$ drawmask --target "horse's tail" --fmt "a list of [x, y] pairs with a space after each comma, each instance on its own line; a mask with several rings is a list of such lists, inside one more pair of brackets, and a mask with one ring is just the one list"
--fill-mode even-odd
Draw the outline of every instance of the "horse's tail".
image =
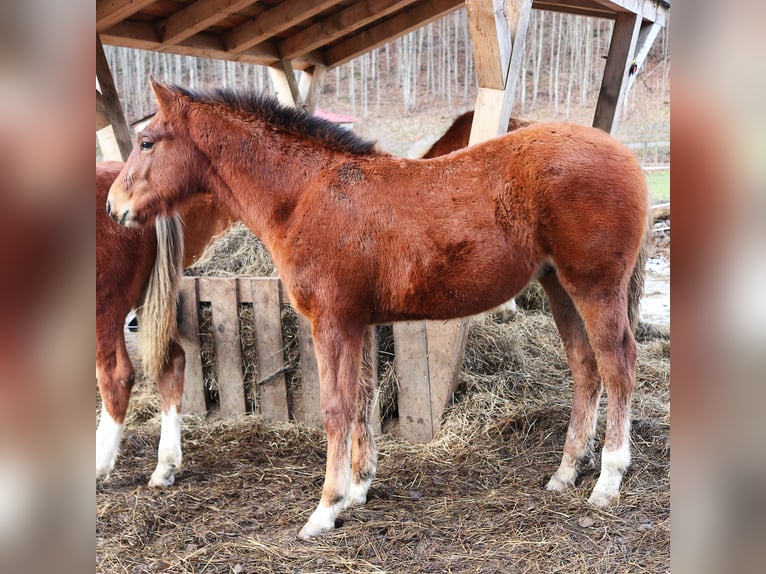
[[649, 208], [647, 215], [645, 234], [637, 259], [632, 272], [629, 284], [628, 301], [628, 317], [631, 328], [634, 333], [639, 323], [640, 313], [640, 302], [644, 289], [644, 282], [645, 268], [648, 257], [652, 239], [653, 217]]
[[166, 361], [171, 342], [175, 336], [177, 327], [177, 300], [182, 272], [183, 248], [183, 230], [180, 217], [176, 215], [171, 217], [161, 216], [157, 217], [155, 224], [157, 240], [157, 246], [155, 262], [146, 285], [141, 306], [137, 308], [136, 312], [139, 323], [139, 349], [143, 370], [146, 377], [156, 380], [159, 376]]

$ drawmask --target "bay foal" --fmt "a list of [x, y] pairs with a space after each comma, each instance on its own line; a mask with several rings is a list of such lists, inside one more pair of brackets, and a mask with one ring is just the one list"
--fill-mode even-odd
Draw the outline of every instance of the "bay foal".
[[361, 375], [362, 346], [369, 325], [409, 319], [445, 319], [485, 312], [512, 297], [535, 277], [544, 285], [574, 378], [574, 402], [561, 465], [546, 486], [557, 491], [573, 486], [582, 467], [592, 456], [598, 405], [603, 383], [608, 393], [607, 423], [599, 478], [589, 500], [599, 507], [616, 500], [622, 477], [629, 464], [630, 403], [635, 377], [636, 348], [630, 321], [636, 315], [643, 274], [642, 257], [649, 213], [645, 178], [632, 153], [599, 129], [567, 124], [537, 124], [472, 147], [429, 160], [407, 160], [374, 153], [374, 146], [332, 125], [280, 105], [275, 100], [223, 90], [199, 94], [180, 88], [153, 83], [160, 111], [143, 131], [124, 169], [112, 185], [106, 206], [113, 219], [131, 228], [146, 224], [201, 188], [211, 191], [263, 241], [273, 256], [292, 304], [310, 320], [321, 381], [321, 405], [327, 437], [327, 467], [320, 503], [300, 532], [304, 539], [334, 528], [337, 515], [349, 505], [363, 503], [375, 472], [377, 456], [369, 421], [373, 383]]

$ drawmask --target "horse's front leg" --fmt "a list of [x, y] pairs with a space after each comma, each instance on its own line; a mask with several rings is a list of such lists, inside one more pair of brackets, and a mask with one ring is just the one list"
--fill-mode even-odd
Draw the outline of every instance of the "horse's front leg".
[[362, 345], [364, 337], [364, 328], [349, 328], [336, 321], [316, 321], [311, 325], [320, 377], [320, 398], [323, 420], [327, 435], [327, 455], [325, 479], [319, 504], [299, 533], [300, 538], [307, 539], [334, 528], [337, 516], [348, 505], [351, 480], [351, 448], [353, 427], [361, 396], [359, 384]]

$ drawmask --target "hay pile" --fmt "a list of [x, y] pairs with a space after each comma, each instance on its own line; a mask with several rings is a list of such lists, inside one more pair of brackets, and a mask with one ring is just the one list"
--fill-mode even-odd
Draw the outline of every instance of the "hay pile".
[[[324, 474], [324, 432], [291, 424], [263, 424], [255, 415], [233, 422], [186, 420], [184, 428], [184, 467], [173, 488], [159, 492], [145, 486], [155, 465], [159, 426], [159, 401], [151, 386], [142, 381], [137, 387], [120, 458], [110, 480], [97, 486], [97, 572], [423, 572], [669, 572], [670, 506], [669, 471], [669, 337], [665, 331], [645, 327], [641, 337], [637, 385], [633, 405], [633, 464], [624, 481], [619, 505], [609, 510], [594, 510], [585, 503], [599, 473], [588, 472], [573, 491], [562, 495], [545, 492], [542, 485], [558, 465], [569, 416], [572, 387], [561, 344], [552, 320], [544, 311], [522, 309], [507, 323], [490, 314], [471, 325], [460, 385], [437, 437], [428, 444], [410, 444], [387, 433], [379, 437], [380, 465], [366, 506], [341, 513], [343, 524], [337, 531], [306, 544], [295, 537], [318, 501]], [[395, 418], [396, 381], [389, 364], [393, 347], [385, 328], [379, 331], [381, 354], [380, 373], [385, 419]], [[599, 437], [603, 437], [603, 399]]]

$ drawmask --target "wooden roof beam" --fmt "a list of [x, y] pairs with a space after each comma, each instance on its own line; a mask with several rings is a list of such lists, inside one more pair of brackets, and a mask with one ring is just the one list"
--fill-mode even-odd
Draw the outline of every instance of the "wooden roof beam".
[[604, 6], [612, 11], [636, 14], [646, 20], [657, 23], [664, 26], [666, 22], [667, 8], [659, 2], [661, 0], [592, 0], [595, 2]]
[[252, 4], [254, 0], [198, 0], [183, 9], [175, 13], [164, 20], [157, 26], [163, 45], [175, 44], [190, 37], [223, 20], [232, 14]]
[[278, 44], [278, 49], [283, 57], [290, 58], [307, 53], [353, 32], [379, 19], [394, 13], [409, 5], [413, 4], [416, 0], [362, 0], [351, 5], [337, 13], [324, 19], [293, 35]]
[[267, 43], [262, 43], [257, 46], [236, 54], [231, 53], [226, 51], [223, 41], [219, 36], [207, 33], [199, 33], [176, 44], [166, 46], [162, 44], [159, 33], [152, 24], [141, 22], [123, 22], [112, 27], [101, 34], [102, 40], [106, 43], [133, 48], [147, 50], [161, 50], [166, 52], [264, 65], [270, 65], [279, 60], [278, 52], [273, 44]]
[[249, 20], [224, 34], [224, 41], [227, 51], [234, 53], [239, 53], [260, 43], [310, 18], [336, 4], [337, 0], [285, 0], [285, 1]]
[[142, 10], [154, 2], [156, 0], [97, 0], [96, 5], [96, 31], [100, 32]]
[[572, 4], [559, 1], [552, 1], [542, 0], [540, 1], [535, 1], [533, 5], [535, 9], [546, 10], [554, 12], [566, 13], [571, 14], [589, 17], [594, 17], [608, 19], [614, 19], [617, 13], [602, 6], [594, 3], [591, 5], [581, 5], [573, 6]]
[[433, 0], [410, 8], [398, 14], [379, 24], [375, 25], [356, 34], [329, 48], [325, 52], [325, 61], [328, 67], [338, 66], [382, 45], [402, 35], [427, 24], [436, 19], [464, 5], [463, 0]]

